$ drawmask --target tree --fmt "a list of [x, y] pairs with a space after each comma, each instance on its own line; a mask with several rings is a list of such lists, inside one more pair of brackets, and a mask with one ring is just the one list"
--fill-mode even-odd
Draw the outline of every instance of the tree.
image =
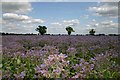
[[92, 28], [89, 32], [90, 35], [94, 35], [95, 34], [95, 30], [93, 29]]
[[47, 31], [46, 32], [47, 27], [45, 26], [37, 26], [39, 27], [34, 30], [38, 31], [41, 35], [44, 35]]
[[68, 26], [67, 28], [66, 26], [66, 30], [68, 33], [69, 36], [71, 34], [71, 32], [75, 32], [72, 27]]

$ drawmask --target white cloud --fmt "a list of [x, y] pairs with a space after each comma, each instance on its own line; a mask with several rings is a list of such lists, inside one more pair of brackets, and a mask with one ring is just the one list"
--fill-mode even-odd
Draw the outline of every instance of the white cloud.
[[57, 34], [61, 34], [59, 33], [65, 34], [66, 32], [65, 28], [66, 26], [61, 22], [54, 22], [52, 23], [51, 24], [49, 28], [48, 26], [48, 33]]
[[0, 18], [0, 24], [2, 24], [2, 18]]
[[4, 13], [3, 15], [3, 19], [8, 20], [14, 19], [15, 20], [26, 20], [30, 19], [28, 16], [24, 15], [20, 15], [13, 13]]
[[31, 24], [39, 23], [40, 24], [46, 22], [44, 20], [40, 19], [35, 19], [31, 18], [28, 20], [21, 21], [24, 23], [30, 23], [28, 24], [32, 23]]
[[4, 24], [3, 22], [2, 31], [3, 32], [8, 32], [21, 33], [30, 33], [35, 32], [35, 28], [40, 24], [29, 24], [25, 23], [15, 22], [9, 21], [11, 22], [6, 21], [7, 24]]
[[89, 15], [84, 15], [84, 18], [87, 19], [89, 18]]
[[65, 26], [76, 26], [80, 23], [78, 19], [74, 19], [72, 20], [64, 20], [63, 23]]
[[17, 22], [15, 21], [26, 23], [44, 23], [44, 20], [40, 19], [33, 19], [33, 18], [26, 15], [22, 15], [13, 13], [7, 13], [3, 14], [3, 20], [10, 22], [10, 21]]
[[2, 12], [5, 13], [14, 13], [25, 14], [31, 11], [32, 9], [31, 4], [28, 2], [21, 2], [17, 1], [19, 2], [3, 2], [2, 5]]
[[120, 0], [2, 0], [2, 2], [17, 2], [15, 1], [25, 2], [29, 1], [30, 2], [99, 2], [97, 1], [102, 2], [118, 2]]
[[[73, 19], [71, 20], [64, 20], [60, 22], [55, 22], [51, 23], [50, 27], [48, 27], [48, 33], [57, 34], [62, 33], [63, 34], [67, 34], [67, 32], [65, 28], [68, 26], [72, 26], [75, 31], [77, 32], [78, 31], [79, 33], [78, 29], [79, 27], [78, 26], [80, 22], [78, 19]], [[74, 34], [73, 32], [72, 34]]]
[[[0, 18], [0, 26], [2, 26], [2, 22], [3, 24], [2, 19], [2, 18]], [[0, 27], [0, 31], [2, 31], [2, 27]]]
[[101, 0], [101, 2], [119, 2], [120, 0]]
[[99, 23], [97, 23], [93, 26], [97, 26], [95, 27], [99, 26]]
[[55, 22], [50, 24], [57, 26], [61, 26], [62, 24], [58, 22]]
[[2, 2], [29, 2], [31, 0], [2, 0]]
[[106, 34], [113, 33], [118, 33], [118, 23], [116, 22], [111, 21], [113, 20], [109, 20], [99, 21], [93, 22], [93, 19], [88, 25], [87, 24], [85, 29], [87, 30], [94, 29], [96, 30], [96, 33], [102, 33]]
[[99, 16], [104, 16], [113, 18], [117, 18], [118, 16], [118, 4], [119, 3], [115, 2], [108, 3], [110, 2], [106, 3], [103, 3], [102, 5], [102, 2], [100, 6], [90, 7], [89, 6], [89, 10], [95, 12], [96, 15]]
[[104, 21], [100, 23], [103, 25], [109, 25], [113, 23], [113, 21]]
[[96, 20], [94, 19], [91, 21], [96, 22]]
[[113, 28], [118, 28], [118, 23], [116, 22], [111, 21], [113, 20], [106, 20], [102, 21], [101, 22], [99, 21], [94, 22], [92, 21], [87, 25], [85, 26], [89, 27], [98, 28], [99, 27], [100, 28], [104, 27]]
[[109, 21], [102, 21], [104, 22], [100, 22], [100, 25], [103, 27], [114, 28], [118, 28], [118, 23], [117, 22]]
[[45, 21], [41, 19], [35, 19], [26, 15], [17, 14], [13, 13], [5, 13], [3, 14], [2, 25], [3, 25], [2, 28], [3, 32], [11, 32], [22, 33], [26, 33], [35, 31], [35, 27], [36, 27], [40, 24], [44, 23]]
[[28, 1], [30, 0], [5, 0], [3, 1], [2, 2], [2, 14], [3, 12], [2, 17], [3, 15], [2, 22], [2, 31], [5, 32], [11, 32], [22, 33], [35, 32], [35, 28], [39, 25], [44, 23], [45, 21], [41, 19], [35, 19], [30, 16], [27, 16], [27, 12], [28, 13], [32, 10], [32, 6], [30, 2]]
[[92, 25], [88, 25], [90, 24], [86, 25], [85, 29], [88, 30], [97, 28]]
[[[80, 0], [82, 1], [78, 0], [29, 0], [31, 2], [84, 2], [85, 0]], [[1, 0], [4, 2], [12, 2], [10, 1], [15, 2], [17, 1], [12, 0]], [[91, 0], [87, 0], [86, 1], [90, 1]], [[22, 1], [26, 2], [23, 0], [22, 0]], [[21, 0], [17, 0], [19, 1]], [[28, 1], [28, 0], [27, 0], [27, 1]]]
[[89, 17], [90, 16], [86, 14], [79, 17], [81, 18], [79, 19], [83, 18], [84, 19], [88, 19]]

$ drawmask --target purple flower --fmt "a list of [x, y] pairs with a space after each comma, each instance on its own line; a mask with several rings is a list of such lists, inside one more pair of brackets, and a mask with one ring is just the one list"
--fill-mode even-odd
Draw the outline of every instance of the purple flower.
[[62, 54], [62, 52], [59, 56], [59, 57], [64, 58], [69, 57], [65, 54]]
[[71, 63], [69, 62], [71, 61], [67, 61], [67, 64]]
[[80, 62], [84, 62], [84, 59], [82, 58], [81, 57]]
[[89, 60], [93, 61], [96, 59], [92, 58]]
[[82, 71], [85, 71], [85, 68], [82, 68]]
[[86, 62], [84, 63], [88, 65], [90, 63]]
[[42, 48], [40, 51], [39, 49], [39, 53], [42, 54], [43, 52]]
[[22, 73], [21, 71], [20, 77], [23, 78], [24, 78], [25, 74], [26, 75], [24, 71]]
[[37, 78], [36, 74], [35, 76], [34, 74], [34, 78]]
[[91, 64], [91, 69], [95, 68], [94, 67], [94, 64]]
[[54, 69], [54, 72], [59, 73], [62, 71], [60, 69], [56, 69], [55, 71]]
[[38, 70], [42, 70], [41, 69], [38, 65], [36, 66]]
[[41, 68], [45, 68], [46, 65], [45, 64], [41, 64]]
[[79, 66], [82, 66], [84, 64], [80, 63]]

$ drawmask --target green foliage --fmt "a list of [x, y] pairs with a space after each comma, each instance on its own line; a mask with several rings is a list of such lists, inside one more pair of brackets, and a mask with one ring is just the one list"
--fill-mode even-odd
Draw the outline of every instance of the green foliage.
[[31, 41], [29, 40], [22, 40], [21, 42], [20, 40], [20, 45], [21, 43], [23, 47], [28, 50], [32, 48], [33, 46]]
[[58, 48], [59, 46], [59, 52], [66, 54], [66, 50], [68, 49], [68, 44], [64, 43], [60, 43], [62, 44], [59, 44]]
[[[73, 46], [74, 45], [70, 46], [69, 43], [65, 42], [58, 42], [60, 43], [56, 45], [58, 46], [50, 46], [49, 43], [50, 45], [49, 41], [44, 41], [44, 40], [33, 42], [35, 43], [34, 46], [38, 48], [39, 47], [41, 48], [37, 49], [33, 49], [32, 51], [33, 45], [34, 44], [30, 41], [32, 40], [25, 40], [27, 39], [18, 42], [25, 48], [26, 51], [25, 55], [22, 50], [22, 49], [15, 53], [13, 49], [8, 49], [10, 50], [5, 49], [4, 54], [0, 56], [1, 57], [2, 56], [2, 65], [0, 62], [0, 69], [1, 69], [3, 73], [2, 74], [3, 80], [12, 80], [15, 78], [17, 78], [17, 80], [22, 80], [22, 78], [19, 78], [22, 72], [23, 73], [25, 74], [24, 79], [25, 80], [29, 79], [34, 80], [36, 74], [40, 79], [46, 79], [48, 78], [44, 77], [44, 74], [40, 74], [41, 68], [43, 69], [41, 70], [48, 70], [48, 73], [51, 74], [57, 68], [63, 71], [60, 72], [62, 73], [55, 77], [57, 78], [58, 77], [63, 78], [64, 74], [66, 75], [65, 78], [71, 78], [76, 75], [80, 75], [78, 78], [84, 77], [89, 80], [99, 80], [100, 78], [104, 78], [105, 80], [109, 80], [110, 78], [116, 80], [120, 77], [119, 64], [120, 66], [120, 58], [117, 56], [118, 54], [119, 53], [115, 52], [115, 47], [116, 49], [115, 43], [109, 42], [109, 43], [104, 45], [103, 47], [101, 44], [103, 43], [97, 42], [79, 42]], [[59, 60], [60, 58], [57, 58], [61, 55], [55, 57], [55, 55], [54, 56], [54, 60], [52, 55], [55, 54], [57, 55], [61, 53], [65, 54], [60, 57], [67, 57], [64, 59]], [[51, 80], [53, 80], [53, 75], [50, 75]], [[73, 49], [70, 48], [75, 48], [75, 53]], [[36, 66], [40, 66], [39, 67], [37, 70]], [[43, 65], [42, 64], [46, 64], [45, 66]], [[111, 47], [111, 48], [108, 47], [112, 46]], [[70, 50], [70, 52], [67, 51]], [[110, 45], [108, 44], [111, 43]], [[97, 46], [100, 45], [101, 45], [101, 46]], [[58, 65], [59, 62], [59, 67]], [[90, 65], [92, 64], [93, 66]], [[46, 66], [47, 64], [47, 68]]]
[[89, 32], [90, 35], [94, 35], [95, 34], [95, 30], [93, 29], [92, 28]]
[[38, 31], [41, 35], [44, 35], [47, 31], [46, 32], [47, 27], [45, 26], [37, 26], [39, 27], [34, 30]]
[[115, 58], [111, 58], [111, 61], [115, 61], [116, 64], [120, 65], [120, 57], [119, 56]]
[[46, 43], [47, 45], [48, 43], [49, 42], [42, 40], [37, 42], [36, 41], [36, 45], [42, 47], [44, 47]]
[[68, 26], [67, 28], [66, 26], [66, 29], [68, 33], [69, 36], [71, 34], [71, 32], [75, 32], [72, 27]]
[[[33, 79], [34, 77], [35, 72], [34, 68], [36, 67], [36, 64], [41, 64], [42, 61], [40, 57], [39, 61], [38, 58], [34, 57], [26, 57], [26, 58], [18, 56], [14, 56], [14, 58], [8, 55], [3, 55], [3, 61], [2, 59], [3, 66], [2, 64], [3, 75], [4, 75], [3, 79], [7, 79], [8, 78], [12, 79], [16, 77], [18, 77], [19, 80], [19, 75], [22, 74], [20, 73], [24, 71], [26, 76], [24, 78], [25, 80], [29, 79]], [[9, 72], [9, 76], [8, 74]]]

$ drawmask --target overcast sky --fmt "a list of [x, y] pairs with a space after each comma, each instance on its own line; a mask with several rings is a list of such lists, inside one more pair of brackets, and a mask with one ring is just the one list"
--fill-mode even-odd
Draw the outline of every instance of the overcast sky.
[[[5, 32], [24, 33], [38, 33], [34, 30], [40, 25], [45, 25], [47, 28], [47, 33], [52, 34], [67, 34], [66, 29], [65, 31], [66, 26], [72, 26], [75, 31], [75, 32], [71, 34], [88, 34], [89, 30], [93, 28], [94, 29], [96, 30], [96, 33], [103, 33], [105, 34], [118, 33], [118, 5], [117, 1], [119, 1], [120, 0], [101, 0], [104, 2], [102, 2], [99, 0], [97, 0], [93, 2], [88, 2], [89, 0], [78, 2], [76, 2], [80, 0], [73, 0], [75, 1], [68, 2], [68, 0], [45, 0], [42, 2], [44, 0], [39, 0], [36, 2], [35, 2], [36, 0], [30, 0], [32, 1], [24, 0], [26, 2], [24, 2], [21, 0], [14, 2], [11, 0], [7, 0], [10, 2], [5, 2], [5, 0], [4, 1], [2, 4], [2, 9], [0, 13], [2, 14], [2, 18], [0, 19], [0, 23], [2, 23], [2, 29], [0, 29], [0, 32]], [[107, 2], [109, 1], [113, 1], [111, 2]], [[116, 2], [112, 2], [114, 1]]]

